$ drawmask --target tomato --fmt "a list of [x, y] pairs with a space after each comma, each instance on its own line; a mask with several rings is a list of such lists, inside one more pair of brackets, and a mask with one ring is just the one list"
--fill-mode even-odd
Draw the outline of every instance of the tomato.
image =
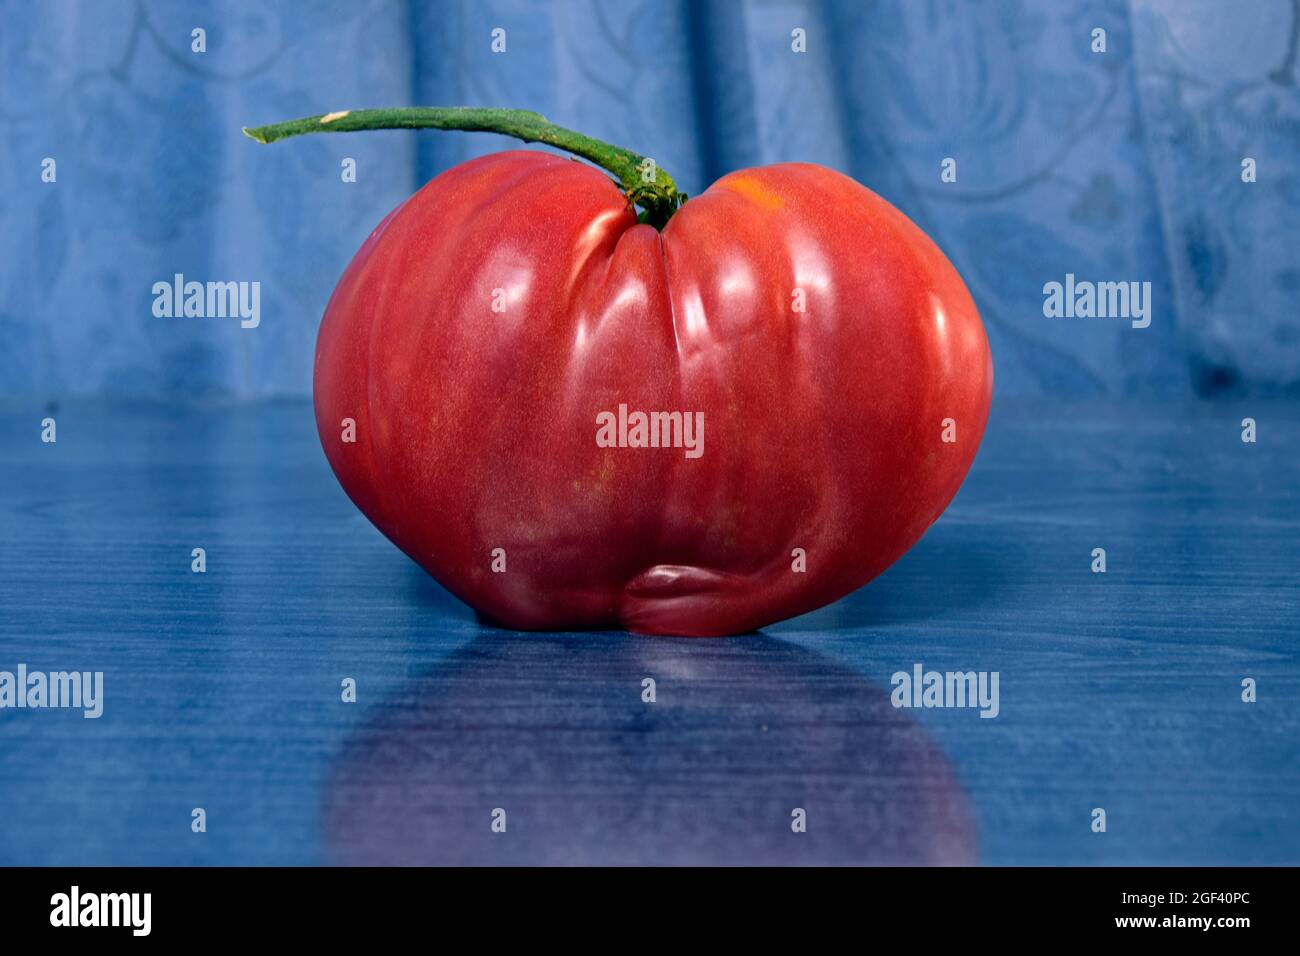
[[620, 185], [592, 166], [547, 153], [517, 149], [468, 161], [438, 176], [386, 217], [359, 250], [334, 292], [321, 323], [314, 372], [315, 415], [324, 452], [348, 496], [382, 532], [456, 596], [494, 620], [521, 629], [620, 627], [649, 634], [716, 635], [745, 632], [835, 601], [879, 575], [919, 539], [951, 501], [973, 461], [986, 423], [992, 390], [992, 362], [978, 311], [958, 274], [938, 248], [897, 209], [847, 176], [806, 163], [734, 171], [671, 213], [661, 231], [639, 221]]

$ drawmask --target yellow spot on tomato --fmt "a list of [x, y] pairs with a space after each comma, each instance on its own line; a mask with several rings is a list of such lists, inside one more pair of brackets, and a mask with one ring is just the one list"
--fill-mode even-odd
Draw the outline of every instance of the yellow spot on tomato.
[[719, 185], [743, 196], [766, 210], [773, 211], [782, 207], [783, 201], [779, 195], [771, 191], [756, 179], [742, 175], [732, 177]]

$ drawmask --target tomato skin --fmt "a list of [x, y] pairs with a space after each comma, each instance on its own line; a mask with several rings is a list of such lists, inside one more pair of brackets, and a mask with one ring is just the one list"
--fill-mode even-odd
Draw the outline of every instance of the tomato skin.
[[[882, 572], [920, 538], [954, 496], [976, 453], [991, 402], [992, 364], [979, 314], [957, 272], [933, 243], [900, 212], [853, 180], [822, 167], [791, 163], [733, 172], [684, 205], [661, 232], [637, 222], [621, 192], [602, 171], [562, 157], [520, 149], [471, 160], [438, 176], [390, 214], [357, 253], [328, 303], [317, 345], [314, 390], [318, 428], [327, 458], [348, 495], [382, 532], [459, 598], [497, 621], [521, 629], [613, 627], [654, 634], [713, 635], [745, 632], [835, 601]], [[597, 414], [629, 410], [704, 412], [703, 455], [691, 460], [681, 448], [598, 447]], [[355, 420], [355, 442], [342, 441], [345, 418]], [[493, 550], [504, 549], [505, 572], [493, 572]], [[795, 548], [806, 553], [806, 571], [793, 571]], [[943, 442], [944, 419], [955, 421], [955, 441]]]

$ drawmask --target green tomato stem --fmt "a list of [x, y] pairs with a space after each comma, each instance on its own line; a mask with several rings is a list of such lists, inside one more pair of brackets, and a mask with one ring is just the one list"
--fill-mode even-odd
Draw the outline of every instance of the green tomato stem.
[[551, 123], [537, 112], [509, 109], [457, 107], [413, 107], [341, 111], [242, 130], [246, 136], [263, 144], [298, 135], [321, 132], [348, 132], [387, 129], [434, 129], [493, 132], [559, 148], [589, 161], [612, 173], [631, 204], [639, 205], [644, 211], [640, 219], [660, 229], [687, 197], [679, 193], [673, 179], [651, 160], [630, 150], [612, 145]]

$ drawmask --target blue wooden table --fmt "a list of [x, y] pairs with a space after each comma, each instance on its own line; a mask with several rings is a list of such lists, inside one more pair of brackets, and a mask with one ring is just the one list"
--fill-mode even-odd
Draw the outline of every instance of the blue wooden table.
[[[917, 547], [877, 581], [835, 605], [744, 638], [666, 641], [617, 633], [525, 635], [485, 625], [385, 541], [348, 502], [326, 467], [305, 402], [182, 408], [95, 403], [7, 404], [0, 414], [0, 669], [104, 671], [103, 717], [52, 709], [0, 709], [0, 864], [242, 864], [388, 862], [1300, 863], [1300, 669], [1295, 648], [1300, 617], [1300, 407], [1286, 403], [1067, 405], [998, 403], [974, 470], [953, 505]], [[920, 663], [927, 669], [999, 672], [1000, 715], [986, 720], [970, 709], [895, 709], [889, 678]], [[40, 442], [40, 420], [57, 418], [57, 443]], [[1242, 443], [1240, 420], [1258, 420], [1259, 441]], [[1093, 548], [1106, 549], [1107, 573], [1091, 572]], [[791, 832], [792, 809], [806, 810], [807, 833]], [[192, 549], [206, 549], [206, 573], [192, 573]], [[1242, 679], [1257, 681], [1258, 701], [1242, 702]], [[642, 702], [643, 678], [656, 679], [656, 702]], [[495, 808], [506, 811], [506, 833], [490, 831]], [[1106, 833], [1093, 832], [1093, 808], [1106, 810]], [[357, 702], [342, 701], [344, 679], [356, 680]], [[194, 809], [205, 810], [206, 832], [193, 832]]]

